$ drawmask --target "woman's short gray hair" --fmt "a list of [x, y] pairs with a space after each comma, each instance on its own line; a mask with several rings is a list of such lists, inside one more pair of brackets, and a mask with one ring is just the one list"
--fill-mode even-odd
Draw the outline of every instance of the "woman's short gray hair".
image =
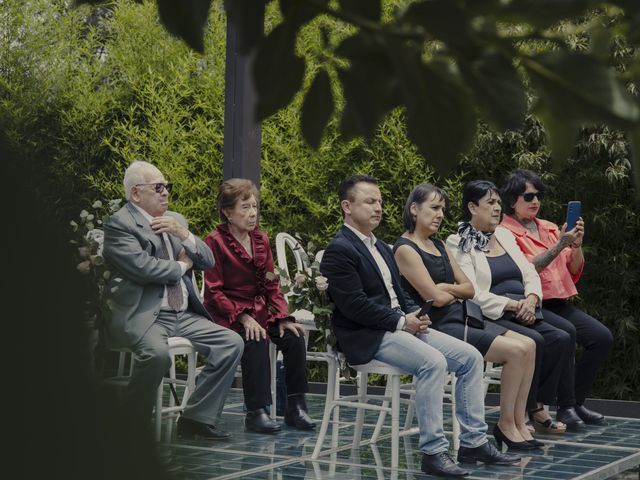
[[159, 171], [155, 166], [145, 161], [140, 160], [136, 160], [129, 165], [125, 172], [123, 183], [126, 199], [130, 201], [131, 190], [135, 185], [145, 183], [146, 179], [146, 174], [155, 170]]

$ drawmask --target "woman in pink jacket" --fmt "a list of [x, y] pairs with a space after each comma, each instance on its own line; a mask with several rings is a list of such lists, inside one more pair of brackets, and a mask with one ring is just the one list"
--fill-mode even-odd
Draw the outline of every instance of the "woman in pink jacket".
[[585, 428], [585, 424], [604, 424], [604, 416], [586, 408], [584, 402], [592, 387], [598, 370], [610, 352], [613, 342], [612, 333], [602, 323], [574, 306], [569, 300], [577, 294], [575, 283], [579, 280], [584, 266], [582, 245], [584, 236], [584, 221], [580, 217], [574, 229], [566, 232], [566, 224], [561, 228], [551, 222], [537, 218], [546, 187], [538, 175], [528, 170], [517, 170], [506, 178], [500, 191], [505, 213], [501, 225], [511, 231], [519, 247], [538, 272], [541, 280], [543, 295], [543, 314], [545, 321], [568, 332], [571, 336], [585, 350], [575, 364], [574, 385], [569, 379], [560, 382], [558, 393], [559, 401], [556, 418], [573, 430]]

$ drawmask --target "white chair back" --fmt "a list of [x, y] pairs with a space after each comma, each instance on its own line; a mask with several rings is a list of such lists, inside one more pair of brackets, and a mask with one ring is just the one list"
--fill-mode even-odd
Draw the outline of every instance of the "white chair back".
[[287, 259], [287, 246], [291, 251], [296, 264], [296, 269], [303, 272], [307, 270], [309, 265], [309, 257], [296, 238], [285, 232], [281, 232], [276, 235], [276, 251], [278, 267], [290, 276]]

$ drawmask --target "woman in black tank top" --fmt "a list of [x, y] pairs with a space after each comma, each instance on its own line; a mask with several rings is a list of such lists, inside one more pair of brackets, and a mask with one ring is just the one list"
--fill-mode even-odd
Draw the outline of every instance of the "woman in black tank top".
[[426, 182], [413, 189], [406, 202], [403, 215], [406, 230], [394, 246], [395, 258], [402, 276], [403, 285], [416, 303], [421, 304], [427, 299], [433, 299], [433, 306], [429, 314], [433, 328], [462, 340], [466, 337], [466, 341], [478, 349], [487, 361], [504, 364], [501, 381], [500, 416], [494, 430], [494, 435], [499, 443], [505, 442], [511, 449], [529, 450], [541, 445], [533, 437], [526, 425], [526, 403], [534, 368], [535, 343], [528, 338], [491, 322], [484, 322], [484, 328], [465, 326], [464, 310], [461, 300], [474, 298], [474, 288], [443, 243], [434, 237], [440, 227], [448, 200], [446, 192]]

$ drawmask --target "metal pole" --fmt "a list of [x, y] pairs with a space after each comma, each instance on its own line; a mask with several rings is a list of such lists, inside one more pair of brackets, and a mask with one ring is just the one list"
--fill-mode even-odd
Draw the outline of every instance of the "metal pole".
[[[255, 106], [257, 98], [252, 75], [253, 54], [243, 54], [239, 52], [239, 39], [241, 33], [239, 27], [228, 19], [227, 27], [225, 89], [224, 148], [223, 179], [236, 178], [247, 178], [255, 182], [259, 188], [260, 182], [260, 166], [261, 132], [260, 124], [255, 117]], [[259, 22], [260, 28], [264, 28], [264, 13], [256, 11], [261, 17]]]

